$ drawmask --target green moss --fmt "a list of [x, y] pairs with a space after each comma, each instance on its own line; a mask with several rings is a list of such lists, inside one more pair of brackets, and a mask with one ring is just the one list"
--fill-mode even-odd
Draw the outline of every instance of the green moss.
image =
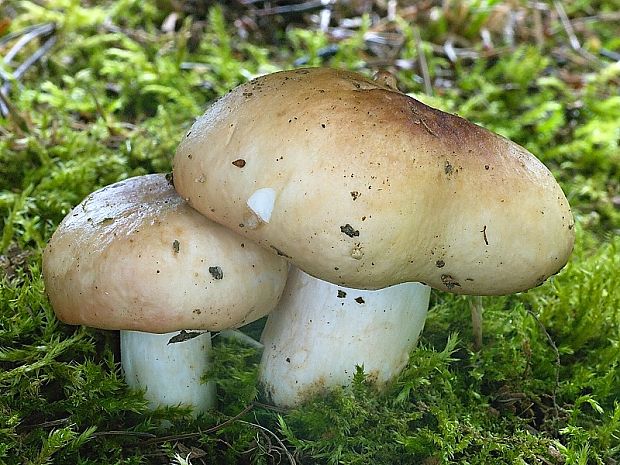
[[[620, 102], [617, 91], [620, 67], [610, 61], [584, 59], [568, 47], [561, 22], [549, 16], [551, 35], [540, 45], [530, 36], [494, 53], [486, 53], [479, 36], [497, 2], [454, 2], [454, 7], [419, 13], [418, 34], [409, 21], [398, 17], [389, 30], [400, 41], [384, 64], [406, 63], [396, 71], [401, 89], [433, 105], [465, 116], [526, 146], [553, 170], [575, 210], [578, 228], [576, 251], [567, 267], [543, 286], [515, 297], [484, 298], [484, 342], [482, 351], [473, 351], [469, 298], [434, 293], [431, 312], [420, 344], [401, 377], [378, 393], [359, 369], [352, 387], [331, 392], [298, 409], [283, 412], [261, 404], [256, 387], [258, 352], [233, 342], [215, 339], [216, 366], [211, 375], [218, 385], [220, 408], [195, 420], [186, 409], [170, 408], [149, 412], [141, 393], [130, 391], [121, 377], [116, 333], [65, 326], [56, 319], [46, 297], [40, 270], [41, 250], [62, 218], [91, 191], [136, 174], [168, 171], [178, 141], [207, 103], [254, 75], [290, 67], [295, 58], [310, 65], [329, 65], [372, 73], [385, 48], [366, 41], [375, 31], [369, 14], [361, 18], [361, 27], [337, 45], [327, 34], [294, 27], [283, 28], [276, 17], [263, 41], [242, 41], [230, 22], [238, 13], [225, 5], [191, 16], [180, 12], [176, 32], [161, 32], [160, 24], [173, 10], [172, 2], [107, 1], [90, 6], [73, 0], [52, 0], [44, 7], [25, 1], [10, 6], [18, 11], [10, 31], [51, 20], [57, 25], [57, 46], [7, 94], [14, 114], [0, 120], [0, 412], [0, 463], [142, 464], [167, 462], [195, 451], [191, 463], [286, 463], [293, 455], [299, 463], [471, 463], [613, 464], [620, 459], [620, 243], [617, 236], [620, 229]], [[579, 24], [584, 50], [596, 56], [601, 49], [618, 50], [614, 24], [595, 15], [616, 10], [610, 2], [564, 2], [568, 15]], [[479, 56], [451, 61], [436, 50], [457, 34]], [[423, 52], [435, 93], [427, 96], [416, 60]], [[38, 46], [31, 43], [16, 59], [22, 60]], [[260, 322], [249, 330], [258, 337]], [[282, 39], [278, 48], [267, 40]]]

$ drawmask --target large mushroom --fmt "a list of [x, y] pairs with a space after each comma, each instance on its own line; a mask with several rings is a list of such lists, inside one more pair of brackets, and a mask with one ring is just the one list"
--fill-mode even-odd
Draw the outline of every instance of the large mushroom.
[[262, 317], [275, 307], [285, 284], [288, 265], [285, 261], [199, 214], [182, 200], [164, 175], [148, 175], [133, 178], [108, 186], [91, 194], [70, 212], [55, 231], [43, 254], [43, 274], [47, 293], [57, 317], [65, 323], [121, 331], [121, 359], [128, 385], [146, 390], [146, 397], [152, 405], [191, 405], [197, 414], [215, 405], [214, 386], [205, 385], [201, 379], [209, 366], [210, 332], [237, 327]]
[[[358, 289], [380, 289], [406, 282], [422, 282], [441, 290], [462, 294], [491, 295], [514, 293], [539, 285], [565, 265], [574, 242], [573, 219], [567, 200], [549, 170], [527, 150], [510, 141], [457, 116], [427, 106], [396, 90], [390, 80], [372, 80], [352, 72], [318, 68], [293, 70], [264, 76], [236, 88], [213, 104], [195, 123], [176, 151], [174, 162], [175, 186], [183, 198], [204, 215], [284, 257], [309, 275], [333, 284]], [[268, 323], [262, 374], [272, 372], [268, 363], [287, 363], [296, 347], [278, 347], [279, 357], [270, 357], [269, 348], [285, 339], [272, 333], [270, 327], [287, 328], [272, 318], [289, 318], [293, 313], [278, 310]], [[307, 302], [295, 301], [297, 319], [307, 314]], [[262, 377], [263, 385], [282, 386], [281, 380]], [[308, 387], [292, 376], [299, 392]], [[348, 350], [344, 340], [340, 351]]]

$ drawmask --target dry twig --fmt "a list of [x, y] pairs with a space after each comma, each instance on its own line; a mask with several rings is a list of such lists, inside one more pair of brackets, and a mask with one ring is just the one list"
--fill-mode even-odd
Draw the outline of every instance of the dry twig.
[[203, 431], [174, 435], [155, 437], [144, 442], [143, 444], [147, 445], [177, 440], [200, 437], [205, 434], [210, 434], [221, 429], [235, 421], [239, 421], [240, 418], [254, 408], [254, 404], [248, 404], [241, 412], [221, 423], [213, 427]]
[[3, 81], [0, 87], [0, 114], [6, 117], [12, 113], [8, 95], [12, 82], [17, 82], [25, 73], [28, 69], [49, 52], [56, 42], [56, 38], [53, 34], [56, 26], [52, 23], [43, 23], [7, 35], [0, 40], [0, 46], [4, 45], [14, 39], [18, 39], [8, 51], [3, 58], [3, 64], [6, 66], [11, 65], [19, 52], [30, 43], [36, 39], [44, 37], [49, 37], [37, 50], [29, 56], [9, 74], [0, 68], [0, 79]]
[[572, 48], [577, 51], [581, 49], [581, 46], [579, 41], [575, 34], [572, 24], [569, 19], [564, 8], [562, 3], [558, 0], [554, 0], [554, 6], [557, 12], [561, 22], [565, 30], [570, 42]]
[[553, 339], [543, 324], [529, 307], [526, 307], [526, 310], [530, 316], [534, 319], [539, 327], [546, 337], [554, 353], [555, 357], [555, 381], [552, 395], [552, 399], [554, 411], [554, 420], [556, 423], [559, 419], [559, 407], [557, 403], [557, 392], [559, 388], [559, 378], [560, 374], [561, 362], [559, 351]]
[[416, 26], [414, 29], [414, 39], [416, 42], [416, 47], [419, 59], [420, 66], [424, 84], [425, 93], [432, 96], [433, 92], [428, 65], [425, 53], [422, 46], [422, 39], [419, 30]]
[[284, 452], [288, 459], [291, 465], [296, 465], [296, 461], [292, 454], [288, 450], [282, 441], [275, 433], [259, 424], [245, 421], [243, 420], [238, 420], [239, 423], [245, 424], [254, 427], [267, 434], [273, 437], [281, 448], [279, 450]]
[[253, 12], [258, 16], [268, 16], [284, 14], [298, 13], [326, 7], [335, 2], [332, 0], [310, 0], [305, 2], [301, 3], [277, 6], [268, 8], [258, 9]]

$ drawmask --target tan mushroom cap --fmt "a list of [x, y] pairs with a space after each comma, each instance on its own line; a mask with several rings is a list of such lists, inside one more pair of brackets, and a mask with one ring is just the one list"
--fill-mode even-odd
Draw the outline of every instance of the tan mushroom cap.
[[53, 235], [43, 254], [43, 273], [47, 294], [59, 319], [70, 324], [79, 324], [105, 329], [135, 330], [162, 333], [185, 329], [219, 330], [239, 326], [262, 317], [275, 307], [285, 285], [288, 263], [236, 234], [202, 216], [181, 199], [164, 175], [148, 175], [133, 178], [106, 187], [91, 194], [68, 214]]
[[[459, 117], [433, 109], [381, 83], [350, 72], [319, 68], [287, 71], [264, 76], [236, 88], [215, 103], [195, 123], [178, 148], [174, 161], [175, 188], [192, 206], [215, 221], [280, 254], [311, 275], [346, 287], [374, 289], [409, 281], [422, 281], [436, 288], [457, 293], [486, 295], [511, 293], [534, 287], [565, 266], [574, 242], [573, 219], [568, 202], [549, 170], [523, 147]], [[273, 206], [266, 213], [247, 204], [256, 192], [271, 192], [264, 202]]]

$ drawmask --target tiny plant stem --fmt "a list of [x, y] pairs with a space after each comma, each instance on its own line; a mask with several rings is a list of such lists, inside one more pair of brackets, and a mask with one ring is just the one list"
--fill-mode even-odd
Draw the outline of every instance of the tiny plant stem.
[[15, 225], [21, 211], [23, 211], [30, 195], [34, 189], [34, 185], [31, 184], [18, 195], [16, 195], [11, 209], [7, 218], [5, 219], [4, 226], [0, 239], [0, 254], [6, 251], [15, 235]]
[[180, 337], [178, 332], [160, 334], [132, 331], [121, 331], [121, 361], [126, 381], [130, 387], [143, 390], [151, 408], [162, 406], [191, 406], [195, 415], [215, 407], [216, 400], [215, 385], [211, 382], [204, 382], [203, 377], [210, 365], [211, 338], [209, 332], [187, 332], [191, 337]]
[[470, 301], [472, 323], [473, 341], [473, 347], [475, 351], [481, 350], [482, 346], [482, 338], [483, 334], [482, 325], [482, 314], [483, 310], [482, 297], [480, 296], [474, 296]]
[[247, 346], [255, 349], [259, 351], [263, 350], [264, 346], [262, 343], [254, 339], [248, 335], [239, 330], [232, 329], [230, 330], [222, 330], [217, 334], [222, 338], [232, 340], [239, 342]]
[[418, 28], [414, 28], [414, 35], [416, 44], [416, 48], [419, 60], [420, 67], [423, 78], [425, 93], [428, 95], [433, 95], [433, 90], [427, 61], [421, 38], [420, 32]]
[[561, 359], [559, 351], [555, 342], [544, 325], [530, 307], [525, 309], [530, 316], [534, 319], [538, 326], [545, 336], [554, 353], [555, 361], [555, 382], [552, 395], [552, 399], [554, 408], [554, 420], [557, 424], [559, 420], [559, 407], [557, 403], [557, 393], [559, 388], [560, 380]]

